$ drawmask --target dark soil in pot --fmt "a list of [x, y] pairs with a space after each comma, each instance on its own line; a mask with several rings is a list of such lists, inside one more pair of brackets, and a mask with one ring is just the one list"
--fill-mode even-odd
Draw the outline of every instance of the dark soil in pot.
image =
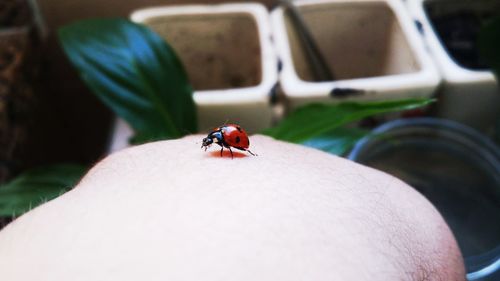
[[479, 33], [484, 25], [496, 17], [500, 16], [500, 1], [479, 1], [427, 1], [424, 6], [431, 23], [444, 47], [451, 57], [462, 67], [474, 70], [489, 70], [488, 63], [480, 58], [479, 54], [478, 37]]

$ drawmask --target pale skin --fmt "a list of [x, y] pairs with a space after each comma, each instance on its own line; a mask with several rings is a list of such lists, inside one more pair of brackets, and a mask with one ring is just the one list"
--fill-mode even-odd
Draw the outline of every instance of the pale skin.
[[0, 275], [2, 280], [121, 280], [258, 280], [262, 281], [331, 280], [466, 280], [462, 258], [454, 238], [440, 215], [430, 203], [403, 182], [386, 174], [316, 150], [277, 141], [261, 136], [252, 136], [250, 148], [260, 156], [234, 151], [235, 156], [232, 160], [227, 150], [221, 159], [219, 149], [213, 146], [206, 152], [199, 149], [203, 136], [190, 136], [179, 140], [158, 142], [123, 150], [106, 158], [95, 166], [72, 191], [35, 209], [19, 218], [0, 232]]

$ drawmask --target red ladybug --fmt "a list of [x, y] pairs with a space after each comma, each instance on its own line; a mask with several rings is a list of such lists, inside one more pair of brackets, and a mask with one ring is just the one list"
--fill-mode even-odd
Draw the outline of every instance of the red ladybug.
[[231, 147], [235, 148], [240, 150], [249, 152], [251, 155], [255, 156], [257, 155], [248, 150], [249, 146], [249, 139], [247, 134], [239, 125], [233, 124], [229, 124], [216, 128], [211, 132], [210, 132], [207, 137], [203, 139], [201, 148], [205, 147], [205, 151], [213, 142], [221, 146], [221, 156], [222, 158], [223, 149], [226, 148], [231, 152], [232, 159], [233, 157], [233, 153]]

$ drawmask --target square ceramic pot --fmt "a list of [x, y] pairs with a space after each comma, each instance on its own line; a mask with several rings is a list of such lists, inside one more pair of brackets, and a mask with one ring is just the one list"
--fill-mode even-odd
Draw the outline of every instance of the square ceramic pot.
[[268, 12], [262, 4], [223, 4], [221, 5], [197, 5], [161, 7], [138, 10], [131, 14], [131, 19], [135, 22], [145, 24], [168, 41], [178, 54], [185, 67], [191, 82], [195, 90], [194, 99], [198, 107], [199, 127], [202, 131], [215, 127], [227, 121], [239, 123], [249, 131], [254, 132], [269, 126], [271, 121], [270, 92], [277, 81], [276, 58], [271, 43], [271, 33]]
[[[156, 7], [137, 10], [131, 14], [132, 21], [146, 25], [166, 40], [174, 49], [184, 65], [194, 90], [194, 100], [197, 106], [199, 130], [205, 132], [226, 122], [241, 124], [250, 133], [257, 132], [271, 125], [272, 115], [270, 96], [277, 81], [277, 60], [271, 40], [271, 32], [268, 13], [264, 5], [253, 3], [243, 4], [191, 5]], [[116, 126], [116, 135], [131, 135], [130, 129], [119, 120]], [[115, 137], [111, 149], [123, 147], [126, 142]]]
[[[495, 0], [456, 1], [446, 0], [434, 1], [430, 0], [408, 0], [407, 5], [416, 22], [421, 26], [423, 36], [443, 78], [443, 84], [439, 92], [438, 115], [442, 117], [456, 120], [474, 127], [483, 131], [487, 131], [493, 128], [495, 120], [500, 116], [500, 95], [498, 85], [492, 72], [478, 60], [476, 40], [480, 25], [478, 21], [485, 20], [489, 17], [500, 16], [500, 2]], [[480, 20], [476, 17], [485, 17]]]
[[372, 100], [382, 100], [415, 97], [430, 97], [440, 82], [438, 72], [430, 57], [425, 50], [423, 41], [419, 35], [416, 27], [403, 4], [398, 0], [314, 0], [310, 1], [298, 0], [294, 2], [301, 16], [335, 78], [331, 81], [314, 81], [302, 44], [292, 22], [282, 8], [275, 9], [271, 16], [276, 47], [278, 55], [282, 62], [282, 70], [280, 74], [280, 84], [287, 101], [289, 110], [309, 102], [330, 102]]

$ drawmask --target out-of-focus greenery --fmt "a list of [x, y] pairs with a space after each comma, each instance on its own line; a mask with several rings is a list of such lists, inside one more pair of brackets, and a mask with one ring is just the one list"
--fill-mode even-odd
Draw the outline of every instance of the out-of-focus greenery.
[[[484, 61], [488, 62], [488, 63], [496, 77], [497, 82], [500, 86], [500, 17], [496, 17], [496, 18], [489, 22], [485, 24], [479, 35], [479, 47], [480, 55]], [[494, 139], [497, 144], [500, 145], [500, 112], [497, 117]]]
[[354, 146], [359, 140], [366, 136], [370, 135], [370, 130], [353, 127], [339, 127], [328, 132], [317, 136], [302, 142], [303, 145], [310, 147], [316, 148], [334, 155], [343, 156], [347, 154]]
[[72, 164], [61, 164], [37, 168], [23, 173], [13, 180], [4, 185], [0, 186], [0, 216], [14, 216], [19, 215], [29, 210], [46, 201], [54, 198], [74, 187], [77, 182], [88, 169], [84, 166]]
[[500, 17], [498, 17], [493, 20], [485, 24], [481, 31], [479, 35], [479, 47], [480, 55], [488, 64], [492, 69], [496, 76], [498, 81], [500, 74]]
[[342, 127], [347, 124], [372, 116], [385, 113], [415, 109], [429, 104], [435, 100], [421, 97], [416, 99], [411, 99], [383, 101], [359, 103], [349, 102], [332, 105], [322, 104], [311, 104], [302, 107], [293, 112], [280, 123], [276, 126], [264, 131], [265, 134], [281, 140], [308, 145], [337, 155], [343, 155], [353, 146], [356, 141], [365, 136], [367, 132], [359, 129], [354, 128]]
[[195, 105], [192, 96], [192, 90], [183, 67], [175, 52], [163, 39], [146, 27], [136, 24], [124, 19], [91, 19], [77, 22], [59, 29], [59, 38], [66, 54], [90, 89], [118, 116], [124, 119], [134, 129], [135, 135], [132, 142], [139, 143], [154, 140], [176, 138], [197, 131], [197, 122]]

